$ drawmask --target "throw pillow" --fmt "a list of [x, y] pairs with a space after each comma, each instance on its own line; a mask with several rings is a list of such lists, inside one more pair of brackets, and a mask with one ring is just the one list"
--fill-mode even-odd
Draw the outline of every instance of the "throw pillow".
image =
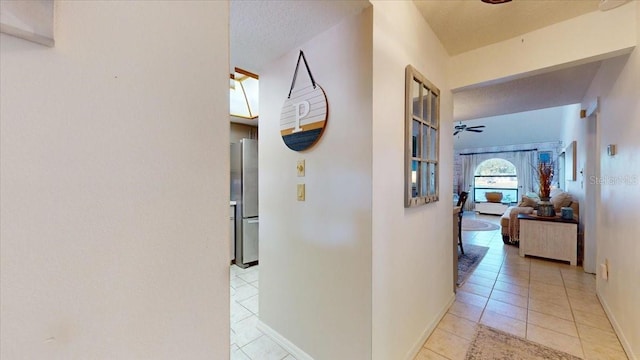
[[556, 212], [560, 212], [561, 207], [566, 207], [570, 206], [572, 202], [572, 198], [570, 194], [566, 192], [560, 192], [562, 193], [557, 193], [555, 196], [551, 197], [550, 201], [553, 205]]
[[549, 195], [551, 199], [552, 198], [558, 195], [565, 193], [562, 189], [555, 187], [551, 189], [551, 190]]
[[533, 192], [528, 192], [523, 196], [526, 196], [530, 198], [535, 199], [537, 202], [539, 199], [539, 195], [537, 193]]
[[518, 205], [518, 207], [526, 207], [537, 208], [538, 203], [537, 200], [523, 195], [521, 201]]

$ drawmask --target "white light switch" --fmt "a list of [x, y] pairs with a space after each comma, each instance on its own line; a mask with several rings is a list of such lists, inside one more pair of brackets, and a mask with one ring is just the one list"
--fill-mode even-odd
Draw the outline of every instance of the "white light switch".
[[297, 187], [297, 200], [300, 201], [305, 201], [305, 184], [298, 184]]
[[296, 168], [297, 168], [297, 176], [300, 177], [304, 177], [305, 175], [305, 161], [303, 158], [302, 160], [298, 160]]

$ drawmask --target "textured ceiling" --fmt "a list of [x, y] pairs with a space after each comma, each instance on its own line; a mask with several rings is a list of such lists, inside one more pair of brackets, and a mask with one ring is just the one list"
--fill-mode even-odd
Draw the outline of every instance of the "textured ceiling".
[[[230, 73], [235, 66], [260, 74], [262, 67], [349, 16], [353, 15], [370, 5], [369, 0], [335, 1], [295, 1], [283, 0], [255, 1], [231, 0], [230, 29]], [[501, 5], [487, 5], [478, 0], [416, 1], [415, 3], [450, 54], [454, 54], [504, 40], [537, 29], [598, 9], [599, 0], [549, 0], [543, 1], [517, 0]], [[454, 119], [458, 121], [545, 108], [579, 102], [591, 81], [600, 63], [594, 63], [486, 86], [468, 89], [454, 93]]]
[[344, 18], [355, 14], [370, 5], [369, 0], [315, 1], [298, 1], [284, 0], [254, 1], [232, 0], [230, 4], [230, 72], [235, 66], [258, 74], [264, 65], [269, 63], [308, 40], [338, 23]]
[[523, 0], [515, 0], [508, 3], [497, 5], [486, 4], [478, 0], [449, 0], [445, 1], [421, 0], [413, 0], [450, 55], [454, 55], [508, 39], [590, 12], [598, 10], [599, 0], [547, 0], [543, 1]]

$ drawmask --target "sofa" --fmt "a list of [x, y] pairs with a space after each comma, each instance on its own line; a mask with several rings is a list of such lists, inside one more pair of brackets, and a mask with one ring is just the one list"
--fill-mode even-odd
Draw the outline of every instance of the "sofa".
[[[517, 217], [518, 214], [523, 213], [527, 214], [535, 212], [539, 200], [536, 194], [532, 193], [526, 193], [522, 198], [518, 205], [509, 207], [503, 214], [500, 221], [502, 238], [505, 244], [519, 244], [519, 223]], [[573, 210], [573, 216], [577, 219], [579, 215], [579, 204], [570, 194], [559, 189], [553, 189], [550, 194], [551, 196], [550, 202], [554, 205], [554, 209], [557, 215], [560, 215], [562, 207], [571, 207]]]

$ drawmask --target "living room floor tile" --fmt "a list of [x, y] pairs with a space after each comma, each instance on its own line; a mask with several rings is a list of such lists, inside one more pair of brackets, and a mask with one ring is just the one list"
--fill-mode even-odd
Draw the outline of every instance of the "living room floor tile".
[[495, 300], [523, 308], [528, 308], [528, 299], [526, 296], [522, 296], [508, 292], [500, 290], [493, 288], [495, 289], [491, 292], [490, 301], [491, 299]]
[[564, 319], [569, 320], [573, 320], [573, 316], [570, 307], [566, 305], [562, 305], [545, 301], [544, 300], [534, 299], [530, 298], [528, 309], [532, 310]]
[[470, 345], [471, 341], [458, 336], [452, 333], [436, 328], [426, 342], [424, 347], [444, 356], [449, 359], [454, 360], [464, 360], [467, 350]]
[[476, 268], [473, 273], [475, 275], [489, 279], [495, 281], [498, 275], [498, 272], [496, 272], [488, 271]]
[[560, 351], [566, 352], [575, 356], [582, 358], [584, 357], [580, 340], [578, 337], [571, 336], [550, 330], [531, 324], [527, 324], [527, 339]]
[[530, 264], [528, 263], [513, 264], [509, 263], [505, 263], [501, 270], [501, 272], [524, 272], [529, 273], [530, 269]]
[[476, 330], [477, 326], [477, 322], [465, 319], [466, 318], [459, 317], [450, 313], [447, 313], [440, 322], [437, 327], [441, 329], [457, 335], [468, 340], [473, 340]]
[[579, 337], [577, 330], [575, 322], [568, 320], [545, 314], [531, 310], [529, 310], [527, 319], [528, 323], [544, 328], [575, 337]]
[[453, 314], [460, 317], [477, 322], [478, 322], [481, 316], [483, 311], [483, 307], [475, 306], [460, 302], [461, 301], [456, 300], [449, 309], [449, 313]]
[[480, 322], [485, 325], [501, 330], [520, 337], [524, 338], [526, 334], [526, 322], [514, 319], [514, 318], [506, 316], [500, 314], [485, 310], [483, 314]]
[[521, 296], [529, 297], [528, 296], [529, 291], [528, 287], [521, 286], [514, 284], [506, 282], [500, 281], [496, 281], [494, 288], [495, 289], [515, 294]]
[[[486, 256], [462, 287], [458, 289], [457, 298], [435, 330], [441, 336], [455, 336], [466, 341], [463, 346], [466, 350], [476, 327], [480, 323], [589, 360], [628, 359], [595, 293], [595, 275], [586, 273], [579, 267], [537, 258], [520, 257], [516, 247], [503, 244], [499, 229], [492, 236], [486, 232], [480, 236], [469, 231], [465, 236], [477, 243], [486, 243], [490, 248]], [[416, 360], [451, 358], [461, 358], [462, 353], [442, 353], [451, 350], [442, 348], [437, 351], [432, 348], [422, 350]]]
[[612, 349], [612, 348], [583, 341], [582, 343], [585, 356], [585, 360], [627, 360], [628, 358], [625, 352], [621, 347], [617, 350]]
[[597, 299], [593, 300], [594, 299], [571, 298], [569, 300], [572, 310], [576, 310], [589, 313], [600, 316], [606, 316], [606, 315], [600, 303]]
[[607, 317], [586, 312], [574, 309], [572, 309], [576, 323], [582, 324], [610, 332], [614, 332], [614, 331]]
[[470, 293], [463, 291], [458, 291], [456, 298], [458, 301], [479, 307], [484, 307], [486, 304], [489, 298], [478, 295]]
[[527, 288], [529, 284], [529, 280], [528, 278], [524, 278], [508, 275], [501, 273], [496, 280], [511, 283], [520, 286], [527, 286]]
[[447, 358], [427, 348], [423, 347], [418, 354], [414, 359], [415, 360], [448, 360]]
[[493, 300], [489, 300], [485, 308], [485, 312], [490, 311], [495, 313], [513, 318], [522, 321], [527, 321], [527, 309], [512, 305], [491, 299]]
[[472, 283], [471, 283], [467, 281], [463, 285], [460, 289], [460, 290], [478, 295], [488, 298], [491, 294], [492, 292], [492, 288]]
[[495, 280], [492, 280], [474, 275], [473, 274], [468, 277], [466, 282], [470, 282], [475, 284], [480, 285], [487, 287], [493, 287]]
[[583, 342], [587, 342], [591, 344], [606, 347], [616, 351], [622, 349], [621, 345], [615, 333], [595, 328], [585, 325], [581, 324], [577, 324], [578, 332]]

